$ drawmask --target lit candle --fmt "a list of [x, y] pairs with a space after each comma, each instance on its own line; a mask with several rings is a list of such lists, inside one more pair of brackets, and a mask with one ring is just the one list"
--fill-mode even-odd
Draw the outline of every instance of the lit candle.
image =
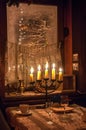
[[63, 73], [62, 68], [59, 68], [59, 78], [58, 76], [59, 80], [63, 80]]
[[10, 72], [11, 71], [11, 67], [8, 67], [8, 71]]
[[45, 66], [45, 79], [48, 79], [49, 78], [48, 73], [48, 61]]
[[39, 64], [38, 69], [37, 76], [37, 80], [41, 80], [41, 66]]
[[33, 82], [33, 74], [34, 70], [33, 67], [31, 67], [30, 72], [30, 82]]
[[55, 80], [55, 64], [53, 62], [52, 69], [52, 80]]
[[15, 65], [11, 68], [13, 68], [14, 71], [15, 69]]

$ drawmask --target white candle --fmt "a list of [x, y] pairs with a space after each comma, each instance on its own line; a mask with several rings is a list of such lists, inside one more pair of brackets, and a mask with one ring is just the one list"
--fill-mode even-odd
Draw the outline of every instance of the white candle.
[[55, 80], [55, 64], [53, 62], [52, 69], [52, 80]]
[[37, 74], [37, 80], [41, 80], [41, 66], [39, 64]]

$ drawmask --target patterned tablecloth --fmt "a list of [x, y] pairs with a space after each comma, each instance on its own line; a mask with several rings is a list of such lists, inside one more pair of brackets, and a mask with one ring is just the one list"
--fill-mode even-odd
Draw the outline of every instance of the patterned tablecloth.
[[[56, 111], [58, 112], [51, 111], [52, 113], [50, 116], [48, 112], [46, 111], [49, 109], [31, 109], [29, 113], [25, 115], [22, 115], [21, 110], [20, 112], [19, 108], [15, 107], [8, 107], [6, 110], [7, 115], [8, 119], [8, 121], [14, 128], [15, 126], [15, 130], [86, 130], [86, 108], [79, 106], [74, 104], [74, 105], [70, 106], [74, 109], [72, 111], [66, 112], [66, 116], [64, 118], [63, 116], [64, 114], [62, 110], [62, 112]], [[49, 120], [53, 121], [49, 124]]]

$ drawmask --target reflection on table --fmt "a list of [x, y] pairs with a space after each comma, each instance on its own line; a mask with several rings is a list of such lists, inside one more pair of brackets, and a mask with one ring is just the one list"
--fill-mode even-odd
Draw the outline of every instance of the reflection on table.
[[[75, 104], [74, 104], [70, 107], [74, 109], [70, 109], [73, 111], [66, 111], [66, 117], [69, 117], [65, 119], [65, 122], [62, 118], [64, 113], [61, 110], [56, 112], [52, 111], [52, 115], [51, 115], [52, 117], [51, 118], [53, 123], [51, 124], [46, 123], [50, 120], [49, 117], [50, 119], [48, 112], [47, 114], [46, 108], [38, 108], [38, 109], [35, 107], [31, 107], [29, 113], [26, 115], [24, 115], [20, 112], [19, 107], [8, 107], [6, 110], [7, 115], [9, 124], [15, 128], [15, 130], [69, 130], [67, 129], [72, 130], [86, 130], [86, 108], [79, 106]], [[57, 110], [60, 109], [59, 107]]]

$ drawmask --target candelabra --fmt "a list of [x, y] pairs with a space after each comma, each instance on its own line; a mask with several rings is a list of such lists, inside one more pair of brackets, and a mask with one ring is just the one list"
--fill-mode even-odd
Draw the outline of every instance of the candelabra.
[[63, 80], [59, 80], [53, 79], [50, 80], [49, 78], [45, 78], [41, 80], [35, 80], [37, 81], [30, 82], [30, 87], [31, 85], [34, 89], [34, 92], [44, 93], [45, 95], [45, 107], [48, 107], [48, 94], [52, 93], [53, 92], [58, 88], [60, 87], [61, 83], [63, 83]]

